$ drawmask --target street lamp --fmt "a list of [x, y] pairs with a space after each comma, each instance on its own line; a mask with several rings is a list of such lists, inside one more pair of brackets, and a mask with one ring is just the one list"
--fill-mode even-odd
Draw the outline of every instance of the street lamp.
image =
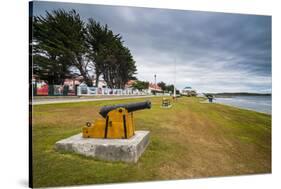
[[176, 98], [176, 60], [175, 58], [174, 69], [174, 92], [173, 90], [174, 95], [173, 93], [174, 98]]
[[155, 91], [156, 89], [156, 73], [154, 76], [155, 86]]

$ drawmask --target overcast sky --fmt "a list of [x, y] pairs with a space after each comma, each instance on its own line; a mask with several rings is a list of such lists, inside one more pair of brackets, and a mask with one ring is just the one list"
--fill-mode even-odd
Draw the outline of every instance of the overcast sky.
[[67, 10], [75, 9], [80, 15], [82, 19], [86, 22], [88, 18], [92, 18], [103, 24], [107, 24], [112, 31], [116, 34], [121, 34], [125, 45], [130, 49], [136, 63], [138, 72], [137, 79], [154, 82], [154, 74], [157, 74], [157, 82], [163, 81], [170, 84], [174, 84], [175, 68], [176, 64], [176, 88], [181, 89], [186, 86], [190, 86], [200, 92], [271, 92], [271, 17], [267, 16], [263, 16], [192, 11], [127, 7], [66, 3], [42, 2], [35, 2], [33, 10], [34, 15], [45, 15], [45, 10], [49, 11], [60, 8]]

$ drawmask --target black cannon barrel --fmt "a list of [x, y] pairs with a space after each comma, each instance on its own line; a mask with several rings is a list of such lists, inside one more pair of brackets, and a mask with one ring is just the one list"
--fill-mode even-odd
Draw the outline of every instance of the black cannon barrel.
[[127, 104], [121, 104], [109, 106], [105, 106], [101, 108], [99, 113], [105, 118], [110, 111], [118, 108], [124, 108], [128, 110], [128, 112], [132, 112], [138, 110], [146, 109], [150, 109], [151, 107], [151, 103], [150, 101], [146, 101], [144, 102], [133, 103]]

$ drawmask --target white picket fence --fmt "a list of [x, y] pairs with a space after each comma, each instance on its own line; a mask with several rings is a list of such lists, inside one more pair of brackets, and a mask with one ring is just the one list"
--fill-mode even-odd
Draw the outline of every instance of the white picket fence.
[[151, 94], [147, 91], [141, 91], [134, 89], [130, 88], [126, 89], [114, 89], [104, 88], [92, 87], [88, 87], [85, 85], [81, 85], [77, 87], [77, 95], [80, 96], [88, 96], [105, 95], [113, 96], [132, 95], [149, 95]]

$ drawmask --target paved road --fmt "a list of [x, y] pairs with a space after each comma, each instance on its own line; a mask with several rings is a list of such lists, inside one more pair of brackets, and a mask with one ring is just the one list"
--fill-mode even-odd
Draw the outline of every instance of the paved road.
[[32, 102], [32, 105], [50, 104], [63, 103], [73, 103], [78, 102], [95, 101], [113, 100], [130, 99], [152, 97], [158, 97], [156, 96], [151, 95], [149, 96], [121, 96], [107, 97], [103, 96], [99, 97], [72, 97], [62, 98], [64, 97], [56, 98], [34, 98]]

